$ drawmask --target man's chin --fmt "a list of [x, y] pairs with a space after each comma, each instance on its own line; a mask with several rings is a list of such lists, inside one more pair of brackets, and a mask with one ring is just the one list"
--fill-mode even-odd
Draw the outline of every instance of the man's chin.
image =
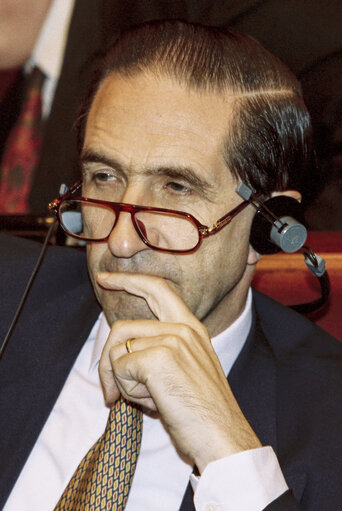
[[112, 325], [116, 320], [122, 320], [157, 319], [151, 311], [146, 302], [143, 298], [131, 295], [123, 291], [109, 291], [101, 290], [99, 298], [102, 308], [109, 324]]

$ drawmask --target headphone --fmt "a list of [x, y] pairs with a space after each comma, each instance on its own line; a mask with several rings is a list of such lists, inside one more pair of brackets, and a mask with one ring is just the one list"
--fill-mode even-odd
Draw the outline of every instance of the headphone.
[[300, 313], [307, 313], [315, 311], [325, 303], [329, 295], [330, 289], [330, 283], [323, 258], [316, 254], [308, 247], [305, 244], [307, 236], [307, 230], [304, 224], [304, 217], [301, 205], [296, 199], [282, 195], [264, 199], [262, 195], [257, 195], [254, 191], [242, 182], [237, 188], [236, 191], [243, 199], [253, 205], [256, 211], [251, 227], [250, 242], [253, 248], [260, 254], [274, 254], [280, 251], [287, 253], [293, 253], [299, 251], [303, 252], [305, 263], [312, 274], [318, 278], [320, 284], [322, 297], [310, 303], [294, 305], [290, 307]]
[[246, 185], [242, 183], [237, 187], [236, 192], [246, 201], [251, 203], [257, 210], [251, 227], [250, 242], [254, 249], [261, 254], [273, 254], [282, 251], [289, 253], [295, 252], [302, 248], [306, 240], [307, 234], [307, 230], [304, 224], [304, 219], [301, 205], [297, 200], [283, 195], [277, 196], [264, 200], [262, 196], [257, 195]]

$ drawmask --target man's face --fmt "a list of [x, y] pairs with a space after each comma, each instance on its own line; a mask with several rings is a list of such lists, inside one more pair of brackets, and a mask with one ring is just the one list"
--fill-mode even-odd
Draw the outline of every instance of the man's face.
[[40, 30], [43, 24], [52, 0], [0, 0], [0, 69], [7, 69], [23, 65], [30, 56], [35, 44]]
[[[189, 212], [205, 225], [211, 226], [222, 216], [242, 201], [235, 191], [237, 183], [227, 169], [223, 156], [223, 144], [232, 110], [231, 101], [220, 95], [190, 91], [166, 77], [156, 77], [152, 74], [139, 74], [131, 79], [113, 75], [109, 76], [101, 86], [92, 105], [87, 122], [83, 152], [83, 196], [90, 196], [96, 188], [96, 195], [114, 201], [140, 205], [161, 207]], [[195, 315], [206, 324], [212, 335], [227, 327], [242, 310], [253, 271], [254, 255], [249, 249], [248, 238], [253, 209], [249, 207], [217, 234], [205, 239], [196, 252], [184, 255], [157, 252], [147, 247], [135, 232], [129, 213], [122, 213], [107, 243], [87, 243], [88, 264], [93, 285], [98, 298], [110, 323], [118, 319], [153, 318], [145, 300], [122, 291], [110, 291], [100, 288], [96, 282], [96, 276], [99, 271], [140, 273], [162, 277], [170, 283]]]

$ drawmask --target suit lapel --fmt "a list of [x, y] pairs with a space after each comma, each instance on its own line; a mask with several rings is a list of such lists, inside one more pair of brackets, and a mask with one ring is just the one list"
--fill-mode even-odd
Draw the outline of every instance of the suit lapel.
[[239, 404], [245, 416], [258, 436], [263, 445], [271, 445], [277, 452], [276, 417], [276, 411], [277, 407], [276, 396], [276, 366], [273, 351], [264, 334], [257, 316], [253, 310], [253, 322], [251, 331], [241, 352], [229, 375], [228, 380], [231, 386], [233, 393]]
[[[5, 500], [20, 472], [61, 390], [71, 368], [99, 313], [99, 309], [87, 282], [55, 298], [48, 300], [39, 308], [29, 307], [23, 312], [14, 335], [5, 352], [1, 377], [1, 387], [0, 416], [8, 418], [5, 425], [6, 433], [6, 442], [0, 441], [0, 458], [6, 460], [6, 470], [0, 479], [0, 509], [1, 499]], [[31, 303], [34, 305], [35, 297], [33, 292]]]

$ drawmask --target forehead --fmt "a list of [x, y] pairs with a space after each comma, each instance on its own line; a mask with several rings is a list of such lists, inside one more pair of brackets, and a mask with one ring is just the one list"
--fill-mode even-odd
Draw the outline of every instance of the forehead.
[[232, 117], [232, 96], [191, 90], [168, 77], [142, 73], [128, 78], [114, 74], [107, 77], [98, 90], [90, 110], [86, 126], [84, 150], [96, 151], [120, 159], [125, 166], [134, 170], [145, 166], [163, 165], [177, 165], [194, 167], [198, 172], [215, 175], [217, 179], [221, 173], [228, 174], [223, 154], [223, 147]]

